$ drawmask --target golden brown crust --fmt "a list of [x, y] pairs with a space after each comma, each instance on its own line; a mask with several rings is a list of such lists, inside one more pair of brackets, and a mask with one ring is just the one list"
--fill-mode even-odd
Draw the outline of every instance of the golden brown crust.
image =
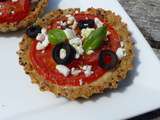
[[38, 17], [43, 11], [43, 10], [48, 3], [48, 0], [40, 0], [37, 4], [32, 11], [30, 11], [29, 15], [19, 22], [9, 23], [0, 23], [0, 32], [3, 32], [16, 31], [16, 30], [24, 28], [30, 25], [36, 21]]
[[[121, 61], [119, 65], [115, 70], [108, 72], [102, 76], [102, 77], [95, 81], [90, 84], [86, 84], [81, 86], [75, 87], [64, 87], [56, 85], [45, 80], [34, 70], [28, 56], [31, 40], [27, 35], [24, 35], [23, 39], [20, 43], [19, 45], [20, 49], [18, 53], [19, 54], [19, 58], [20, 64], [24, 66], [24, 69], [27, 74], [31, 77], [33, 83], [37, 83], [40, 87], [41, 90], [47, 90], [59, 95], [67, 97], [69, 99], [76, 99], [80, 97], [87, 98], [88, 98], [92, 95], [98, 93], [102, 93], [105, 89], [109, 88], [107, 89], [117, 88], [118, 84], [118, 82], [126, 77], [128, 71], [132, 69], [133, 65], [133, 56], [134, 58], [133, 46], [130, 33], [129, 33], [127, 29], [127, 25], [121, 22], [121, 18], [110, 11], [106, 11], [102, 9], [98, 9], [90, 8], [87, 11], [91, 14], [96, 14], [102, 16], [106, 19], [107, 19], [110, 24], [112, 24], [120, 36], [122, 41], [124, 42], [127, 55]], [[71, 13], [75, 12], [77, 10], [79, 11], [79, 9], [67, 9], [65, 10], [56, 10], [48, 14], [42, 19], [37, 20], [36, 24], [38, 24], [44, 27], [45, 27], [50, 24], [51, 20], [54, 18], [62, 16]]]

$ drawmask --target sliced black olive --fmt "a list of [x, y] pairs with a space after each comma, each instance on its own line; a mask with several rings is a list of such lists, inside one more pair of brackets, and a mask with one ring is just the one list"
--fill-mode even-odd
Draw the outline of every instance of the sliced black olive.
[[37, 38], [35, 37], [39, 34], [37, 33], [41, 33], [41, 27], [39, 26], [33, 25], [27, 29], [26, 32], [27, 35], [32, 38]]
[[81, 29], [89, 27], [89, 28], [93, 28], [95, 25], [95, 24], [94, 20], [90, 19], [86, 20], [80, 20], [78, 23], [78, 27]]
[[[65, 43], [62, 43], [58, 44], [53, 48], [52, 55], [53, 58], [57, 64], [61, 64], [65, 65], [70, 64], [73, 60], [75, 56], [76, 52], [75, 48], [70, 45], [71, 44]], [[65, 52], [66, 54], [64, 58], [62, 59], [60, 56], [60, 50], [63, 49], [67, 52]]]
[[101, 67], [106, 70], [111, 70], [112, 69], [117, 65], [118, 61], [118, 57], [117, 56], [113, 51], [109, 50], [104, 50], [100, 52], [99, 57], [99, 63], [100, 67]]

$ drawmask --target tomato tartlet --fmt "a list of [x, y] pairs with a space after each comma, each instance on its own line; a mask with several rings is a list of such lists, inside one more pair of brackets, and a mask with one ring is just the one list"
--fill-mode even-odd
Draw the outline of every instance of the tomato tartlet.
[[48, 2], [48, 0], [0, 0], [0, 32], [16, 31], [16, 30], [24, 28], [34, 23], [39, 15], [40, 15], [47, 4]]
[[117, 88], [119, 81], [125, 79], [129, 70], [133, 69], [133, 62], [134, 54], [133, 45], [130, 34], [127, 29], [127, 25], [121, 22], [121, 18], [115, 15], [115, 13], [101, 9], [90, 8], [85, 11], [81, 11], [77, 8], [73, 9], [67, 9], [63, 10], [59, 9], [51, 12], [43, 17], [42, 19], [38, 19], [35, 24], [29, 27], [24, 35], [22, 40], [19, 45], [20, 48], [18, 52], [19, 56], [19, 60], [20, 64], [24, 66], [24, 70], [31, 78], [33, 83], [36, 83], [40, 86], [41, 90], [47, 90], [52, 92], [58, 95], [67, 97], [69, 99], [88, 98], [94, 94], [101, 93], [106, 89], [110, 89]]

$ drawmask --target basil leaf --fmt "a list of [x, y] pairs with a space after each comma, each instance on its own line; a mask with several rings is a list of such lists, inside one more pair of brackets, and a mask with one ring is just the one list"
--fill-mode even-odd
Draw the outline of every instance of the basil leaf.
[[86, 53], [90, 50], [94, 50], [100, 47], [103, 42], [103, 40], [104, 40], [106, 36], [106, 32], [107, 30], [106, 26], [103, 26], [91, 32], [89, 36], [85, 39], [83, 44], [83, 48]]
[[66, 35], [63, 30], [57, 29], [53, 29], [55, 30], [50, 30], [48, 33], [48, 38], [51, 44], [58, 44], [65, 41], [67, 39]]

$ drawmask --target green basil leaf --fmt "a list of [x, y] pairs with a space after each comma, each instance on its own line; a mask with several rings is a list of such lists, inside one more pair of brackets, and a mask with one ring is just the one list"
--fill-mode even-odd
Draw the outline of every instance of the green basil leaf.
[[106, 26], [103, 26], [99, 28], [90, 33], [90, 35], [84, 40], [83, 47], [84, 51], [86, 52], [90, 50], [94, 50], [100, 47], [103, 42], [104, 38], [105, 40], [107, 30]]
[[64, 31], [59, 29], [53, 29], [55, 30], [50, 30], [48, 33], [48, 38], [51, 44], [58, 44], [65, 41], [67, 39], [66, 35]]

